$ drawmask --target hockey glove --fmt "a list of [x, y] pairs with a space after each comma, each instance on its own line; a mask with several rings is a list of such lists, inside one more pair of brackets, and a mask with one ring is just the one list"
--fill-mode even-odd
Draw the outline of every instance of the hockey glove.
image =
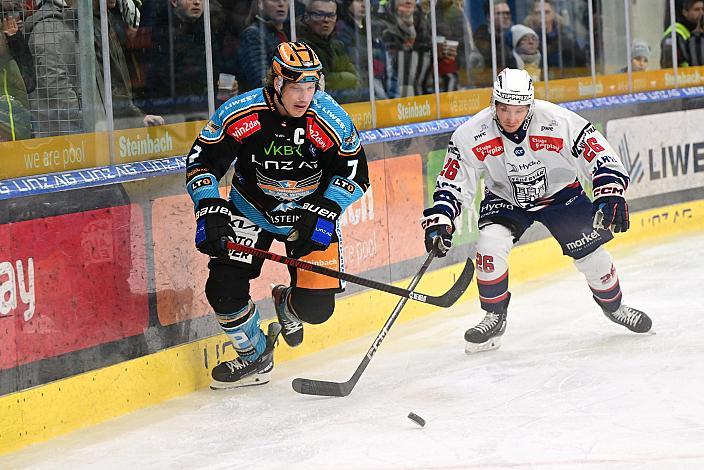
[[222, 257], [227, 256], [227, 251], [224, 245], [223, 238], [230, 238], [234, 240], [235, 234], [230, 224], [232, 218], [232, 214], [228, 202], [220, 198], [205, 198], [200, 200], [195, 214], [197, 222], [195, 238], [195, 243], [198, 250], [203, 253], [215, 257]]
[[626, 232], [630, 225], [629, 220], [628, 205], [624, 198], [619, 196], [607, 196], [596, 199], [593, 203], [592, 213], [594, 217], [593, 222], [594, 229], [610, 229], [614, 232]]
[[425, 244], [427, 252], [431, 251], [435, 245], [435, 240], [438, 239], [437, 246], [438, 250], [437, 257], [444, 257], [452, 245], [452, 234], [454, 230], [453, 224], [450, 218], [440, 210], [433, 207], [424, 210], [421, 222], [422, 227], [425, 231]]
[[323, 197], [310, 197], [303, 204], [298, 213], [299, 217], [293, 225], [293, 229], [289, 234], [288, 239], [292, 257], [300, 258], [314, 251], [325, 250], [330, 244], [336, 228], [336, 222], [342, 212], [339, 205], [333, 201]]

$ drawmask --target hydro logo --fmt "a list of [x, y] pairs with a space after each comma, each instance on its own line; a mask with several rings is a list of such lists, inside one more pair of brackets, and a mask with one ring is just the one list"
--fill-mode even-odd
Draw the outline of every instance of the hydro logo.
[[516, 147], [514, 150], [514, 154], [517, 156], [522, 156], [526, 153], [525, 152], [524, 148], [520, 147]]

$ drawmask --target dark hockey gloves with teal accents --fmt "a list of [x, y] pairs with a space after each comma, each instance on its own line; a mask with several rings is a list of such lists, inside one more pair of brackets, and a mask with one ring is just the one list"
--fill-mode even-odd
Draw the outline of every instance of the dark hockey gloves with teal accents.
[[615, 184], [611, 184], [594, 188], [594, 199], [592, 211], [593, 217], [593, 227], [599, 229], [609, 229], [615, 232], [626, 232], [630, 227], [629, 218], [628, 205], [623, 196], [624, 191], [623, 188]]
[[452, 234], [454, 230], [454, 226], [449, 216], [445, 214], [442, 210], [435, 207], [432, 207], [424, 210], [421, 222], [422, 227], [425, 231], [425, 244], [427, 252], [431, 251], [435, 244], [435, 240], [438, 239], [437, 247], [438, 247], [437, 257], [444, 257], [452, 245]]
[[293, 225], [293, 229], [288, 236], [291, 248], [291, 256], [298, 258], [302, 257], [314, 251], [325, 250], [330, 244], [336, 228], [336, 222], [342, 212], [339, 205], [333, 201], [323, 197], [309, 197], [298, 211], [299, 217]]
[[227, 250], [223, 243], [223, 238], [230, 238], [234, 240], [235, 234], [230, 224], [232, 218], [232, 214], [228, 202], [220, 198], [204, 198], [199, 201], [195, 215], [197, 223], [195, 239], [195, 243], [198, 250], [203, 253], [215, 257], [223, 257], [227, 256]]

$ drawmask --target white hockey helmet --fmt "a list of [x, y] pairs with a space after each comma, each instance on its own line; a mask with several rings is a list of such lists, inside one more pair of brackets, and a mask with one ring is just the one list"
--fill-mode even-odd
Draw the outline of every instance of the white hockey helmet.
[[491, 104], [492, 113], [496, 116], [495, 103], [498, 102], [513, 105], [526, 105], [530, 106], [527, 118], [532, 115], [534, 104], [534, 92], [533, 81], [528, 73], [524, 70], [505, 68], [498, 75], [494, 83]]

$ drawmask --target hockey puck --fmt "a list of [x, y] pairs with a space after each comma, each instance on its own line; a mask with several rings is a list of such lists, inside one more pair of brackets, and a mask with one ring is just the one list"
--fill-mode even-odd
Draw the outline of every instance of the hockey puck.
[[408, 418], [421, 427], [425, 427], [426, 421], [422, 418], [413, 412], [409, 412], [408, 417]]

